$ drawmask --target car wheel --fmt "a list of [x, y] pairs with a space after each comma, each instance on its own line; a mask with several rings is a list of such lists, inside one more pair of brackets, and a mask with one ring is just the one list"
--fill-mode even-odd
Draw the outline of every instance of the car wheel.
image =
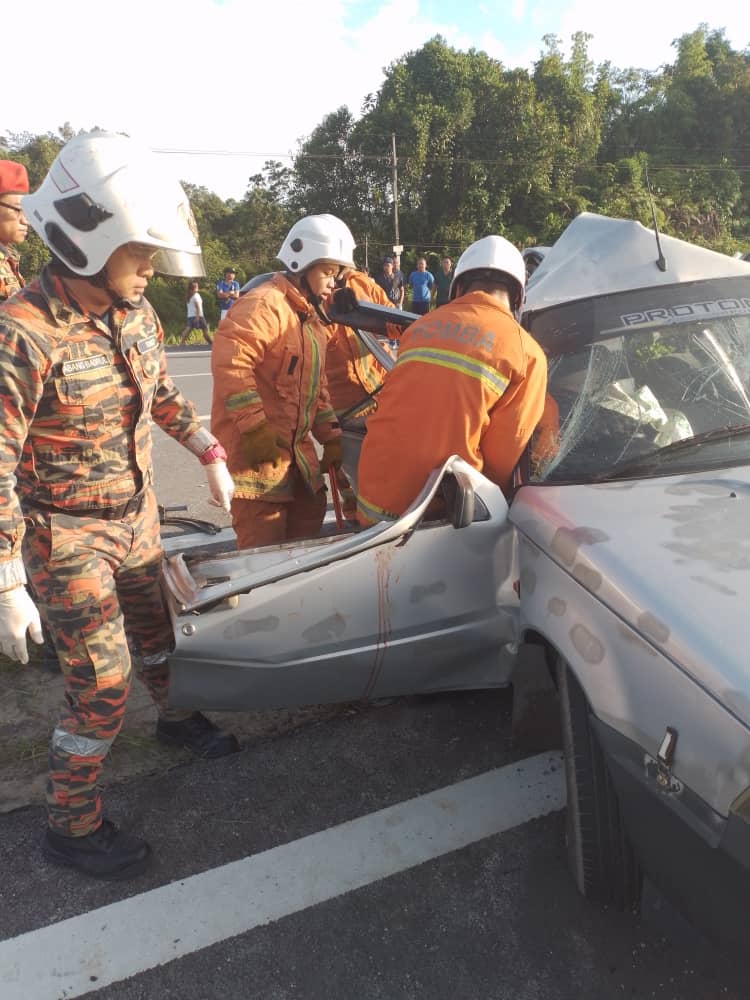
[[583, 896], [622, 909], [636, 910], [639, 906], [642, 878], [641, 871], [623, 824], [618, 800], [601, 747], [591, 723], [591, 710], [583, 690], [565, 660], [558, 657], [556, 672], [560, 702], [562, 738], [565, 761], [567, 796], [566, 833], [568, 864], [577, 886]]

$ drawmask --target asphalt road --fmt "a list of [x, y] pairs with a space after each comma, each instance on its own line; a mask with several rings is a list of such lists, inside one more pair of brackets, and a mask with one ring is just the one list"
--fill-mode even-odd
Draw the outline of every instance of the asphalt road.
[[[223, 528], [231, 525], [231, 520], [224, 512], [208, 503], [208, 491], [202, 469], [194, 456], [155, 426], [153, 433], [154, 452], [155, 486], [159, 503], [166, 507], [187, 506], [187, 515], [207, 520]], [[168, 350], [168, 369], [175, 382], [186, 396], [193, 402], [205, 428], [209, 429], [211, 404], [210, 350], [207, 346]], [[166, 528], [166, 534], [178, 533], [178, 526]]]
[[3, 1000], [59, 1000], [85, 995], [122, 1000], [159, 998], [249, 1000], [417, 1000], [573, 1000], [627, 997], [687, 1000], [748, 997], [746, 979], [707, 944], [670, 931], [659, 912], [639, 917], [603, 909], [580, 899], [566, 870], [559, 762], [555, 754], [522, 759], [509, 744], [510, 698], [507, 693], [481, 693], [397, 700], [251, 746], [228, 759], [187, 765], [107, 790], [107, 811], [117, 822], [148, 838], [156, 855], [152, 870], [130, 883], [100, 883], [48, 866], [37, 853], [45, 817], [38, 807], [3, 816], [0, 843], [0, 971]]
[[[712, 1000], [748, 998], [747, 973], [681, 924], [679, 918], [649, 890], [642, 915], [622, 914], [581, 900], [565, 867], [563, 778], [558, 753], [524, 755], [510, 743], [510, 692], [475, 693], [401, 699], [316, 723], [278, 738], [259, 740], [223, 761], [194, 762], [108, 789], [105, 804], [111, 819], [150, 840], [156, 860], [148, 873], [128, 883], [100, 883], [48, 865], [39, 856], [44, 810], [33, 806], [0, 817], [0, 999], [5, 1000], [61, 1000], [81, 996], [130, 1000], [173, 997], [187, 1000], [454, 1000], [607, 1000], [618, 997]], [[161, 503], [188, 503], [191, 514], [221, 521], [200, 490], [201, 469], [193, 459], [156, 431], [157, 494]], [[191, 351], [170, 357], [170, 370], [203, 416], [209, 413], [208, 352]]]

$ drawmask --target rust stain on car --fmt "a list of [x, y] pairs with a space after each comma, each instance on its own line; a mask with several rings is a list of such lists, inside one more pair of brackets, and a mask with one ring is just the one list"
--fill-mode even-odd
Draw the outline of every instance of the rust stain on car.
[[552, 614], [558, 617], [562, 617], [565, 614], [567, 606], [565, 601], [557, 597], [552, 597], [548, 602], [548, 611]]
[[346, 630], [346, 623], [344, 618], [340, 613], [337, 613], [327, 618], [304, 630], [302, 634], [305, 639], [312, 643], [318, 643], [343, 636]]
[[377, 590], [378, 620], [377, 641], [371, 672], [363, 693], [363, 699], [369, 699], [372, 695], [381, 672], [391, 632], [391, 607], [389, 589], [394, 549], [390, 546], [386, 549], [377, 551], [375, 555]]
[[667, 641], [670, 635], [670, 630], [666, 624], [657, 618], [651, 612], [644, 612], [638, 618], [637, 623], [637, 627], [645, 634], [656, 641], [663, 643]]
[[572, 642], [575, 648], [585, 661], [592, 664], [599, 664], [604, 658], [605, 650], [601, 641], [595, 636], [582, 624], [577, 624], [571, 629], [569, 634]]
[[576, 560], [580, 546], [596, 544], [608, 540], [609, 535], [599, 529], [583, 527], [573, 529], [562, 527], [557, 529], [551, 543], [552, 552], [560, 558], [565, 565], [571, 566]]
[[572, 570], [572, 575], [584, 586], [590, 591], [595, 592], [602, 586], [602, 575], [596, 570], [583, 563], [577, 563]]
[[410, 592], [410, 603], [418, 603], [430, 597], [442, 595], [447, 591], [447, 584], [443, 581], [435, 581], [437, 582], [424, 586], [413, 586]]
[[279, 628], [280, 622], [279, 617], [271, 615], [260, 619], [250, 619], [244, 618], [231, 622], [224, 630], [224, 637], [228, 639], [239, 639], [252, 634], [263, 632], [271, 632], [275, 631]]
[[657, 651], [639, 635], [630, 629], [618, 624], [616, 627], [618, 635], [625, 641], [652, 656], [657, 656]]
[[691, 579], [695, 582], [703, 585], [725, 596], [737, 596], [737, 591], [711, 578], [699, 576], [692, 576]]

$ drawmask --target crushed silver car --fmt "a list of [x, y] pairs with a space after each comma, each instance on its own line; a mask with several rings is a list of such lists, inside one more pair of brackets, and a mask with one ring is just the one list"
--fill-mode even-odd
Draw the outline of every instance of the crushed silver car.
[[[748, 660], [750, 588], [750, 264], [652, 232], [639, 224], [584, 213], [574, 220], [544, 258], [529, 287], [522, 322], [548, 352], [549, 378], [546, 412], [519, 467], [510, 503], [496, 487], [455, 455], [438, 467], [401, 520], [296, 543], [219, 555], [170, 557], [165, 568], [176, 635], [172, 694], [176, 703], [210, 709], [276, 707], [417, 692], [507, 686], [524, 645], [542, 647], [559, 692], [568, 792], [568, 855], [580, 892], [618, 906], [637, 907], [643, 872], [725, 942], [745, 943], [750, 851], [750, 670]], [[429, 521], [427, 511], [437, 490], [443, 493], [446, 516]], [[356, 478], [357, 435], [347, 440], [348, 472]]]

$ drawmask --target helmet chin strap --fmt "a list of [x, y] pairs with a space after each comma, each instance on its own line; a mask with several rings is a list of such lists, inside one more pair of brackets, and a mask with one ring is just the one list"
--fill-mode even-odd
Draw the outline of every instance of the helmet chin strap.
[[110, 298], [111, 307], [117, 308], [134, 309], [139, 307], [140, 302], [135, 302], [122, 296], [117, 293], [110, 287], [108, 278], [106, 264], [101, 270], [87, 279], [90, 283], [105, 293]]
[[307, 280], [305, 272], [299, 276], [299, 285], [305, 296], [311, 304], [321, 322], [327, 326], [332, 325], [332, 321], [325, 311], [322, 306], [322, 297], [313, 292]]

